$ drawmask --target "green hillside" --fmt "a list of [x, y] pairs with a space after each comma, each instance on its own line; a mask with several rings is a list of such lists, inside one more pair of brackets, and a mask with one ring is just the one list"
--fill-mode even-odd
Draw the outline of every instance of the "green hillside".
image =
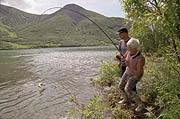
[[2, 5], [0, 5], [0, 19], [3, 24], [14, 27], [15, 26], [21, 25], [24, 24], [32, 23], [37, 20], [39, 16], [40, 17], [39, 15], [30, 14], [19, 10], [14, 8]]
[[[84, 15], [88, 17], [94, 21], [101, 26], [104, 31], [108, 33], [112, 39], [117, 39], [116, 32], [119, 27], [124, 26], [124, 18], [110, 18], [91, 11], [89, 11], [81, 7], [74, 4], [69, 4], [64, 7], [58, 11], [52, 14], [48, 15], [35, 15], [26, 13], [21, 11], [14, 8], [6, 7], [7, 6], [0, 7], [2, 9], [0, 12], [0, 21], [6, 26], [11, 27], [11, 32], [15, 34], [16, 37], [8, 37], [4, 38], [0, 37], [0, 41], [16, 44], [16, 46], [18, 45], [20, 46], [15, 48], [15, 49], [22, 48], [29, 48], [50, 47], [74, 46], [83, 46], [106, 45], [111, 45], [111, 43], [98, 27], [96, 26], [90, 21], [86, 18], [76, 13], [71, 11], [72, 10]], [[14, 49], [14, 46], [10, 48], [5, 48], [6, 49]], [[5, 49], [4, 48], [1, 45], [1, 49]]]

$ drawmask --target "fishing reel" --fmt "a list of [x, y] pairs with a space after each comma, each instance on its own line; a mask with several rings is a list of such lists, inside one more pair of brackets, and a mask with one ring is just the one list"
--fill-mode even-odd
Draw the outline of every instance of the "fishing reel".
[[121, 61], [121, 53], [120, 52], [116, 52], [116, 56], [115, 57], [119, 60]]
[[116, 58], [119, 60], [121, 60], [121, 57], [118, 55], [116, 55]]

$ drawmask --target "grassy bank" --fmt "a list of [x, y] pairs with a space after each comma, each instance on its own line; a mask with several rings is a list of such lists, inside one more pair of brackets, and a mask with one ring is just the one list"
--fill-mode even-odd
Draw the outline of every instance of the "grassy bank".
[[179, 112], [180, 110], [180, 82], [180, 78], [178, 74], [174, 72], [172, 68], [163, 58], [151, 57], [146, 57], [146, 62], [144, 75], [142, 79], [138, 84], [138, 92], [141, 96], [144, 103], [147, 107], [141, 112], [134, 112], [135, 107], [126, 105], [121, 105], [117, 103], [120, 99], [120, 95], [118, 87], [119, 82], [118, 78], [120, 74], [120, 70], [117, 66], [117, 63], [113, 62], [103, 62], [102, 60], [102, 65], [99, 70], [100, 74], [97, 79], [90, 79], [93, 85], [97, 87], [100, 91], [99, 95], [90, 100], [90, 103], [86, 105], [78, 103], [75, 97], [71, 98], [71, 102], [75, 102], [76, 106], [75, 108], [69, 111], [69, 114], [75, 118], [88, 119], [93, 119], [91, 118], [98, 119], [156, 119], [154, 118], [161, 119], [178, 119], [180, 116]]
[[96, 44], [88, 45], [89, 44], [85, 45], [66, 45], [58, 44], [48, 43], [44, 45], [37, 45], [31, 44], [27, 45], [23, 44], [19, 44], [5, 41], [0, 41], [0, 50], [12, 50], [27, 49], [31, 49], [46, 48], [51, 48], [66, 47], [85, 47], [100, 46], [110, 46], [113, 44], [105, 44], [107, 45], [103, 44], [99, 44], [95, 45]]

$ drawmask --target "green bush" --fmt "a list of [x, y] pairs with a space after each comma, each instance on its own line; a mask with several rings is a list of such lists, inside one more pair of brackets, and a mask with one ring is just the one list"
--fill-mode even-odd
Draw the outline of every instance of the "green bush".
[[70, 101], [75, 103], [76, 105], [76, 107], [70, 110], [69, 110], [68, 114], [74, 117], [72, 118], [75, 119], [73, 118], [77, 119], [75, 118], [86, 119], [104, 119], [103, 113], [108, 110], [107, 104], [106, 106], [104, 103], [102, 97], [98, 97], [94, 96], [94, 98], [90, 100], [89, 104], [85, 105], [84, 104], [80, 104], [75, 98], [76, 97], [71, 97]]
[[117, 62], [105, 62], [102, 60], [101, 59], [102, 64], [99, 70], [100, 75], [98, 79], [97, 78], [96, 83], [98, 83], [104, 85], [110, 85], [115, 83], [119, 80], [115, 77], [120, 77], [121, 73], [121, 70], [118, 66]]
[[[153, 78], [149, 80], [144, 81], [143, 84], [144, 82], [142, 93], [147, 96], [148, 96], [150, 101], [159, 108], [155, 110], [154, 110], [153, 114], [151, 109], [151, 116], [149, 115], [150, 118], [152, 115], [156, 115], [156, 117], [164, 119], [178, 119], [180, 116], [180, 112], [179, 114], [180, 108], [180, 79], [179, 75], [175, 72], [174, 71], [170, 65], [167, 62], [157, 64], [156, 62], [156, 66], [152, 67], [154, 71], [151, 73]], [[159, 112], [158, 114], [156, 113]]]

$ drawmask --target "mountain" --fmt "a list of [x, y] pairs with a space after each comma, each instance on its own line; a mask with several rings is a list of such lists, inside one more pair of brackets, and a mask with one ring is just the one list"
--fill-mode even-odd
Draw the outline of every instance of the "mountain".
[[[84, 15], [86, 14], [87, 10], [86, 10], [83, 8], [74, 4], [68, 4], [70, 5], [66, 5], [66, 6], [62, 8], [63, 9], [57, 12], [63, 12], [67, 14], [65, 15], [67, 15], [71, 18], [76, 22], [78, 23], [79, 22], [85, 19], [84, 17], [80, 15], [75, 12], [71, 12], [74, 11], [78, 11], [78, 13], [80, 13]], [[71, 10], [73, 11], [70, 11]]]
[[107, 17], [97, 13], [85, 9], [77, 5], [73, 4], [68, 4], [54, 13], [49, 15], [45, 14], [41, 15], [30, 14], [8, 6], [0, 5], [0, 49], [11, 49], [28, 48], [51, 47], [75, 46], [82, 46], [105, 45], [110, 45], [111, 43], [99, 28], [93, 23], [90, 20], [94, 21], [96, 23], [116, 42], [115, 38], [117, 38], [116, 32], [119, 27], [124, 26], [125, 20], [124, 18]]
[[41, 16], [38, 15], [30, 14], [19, 10], [14, 8], [2, 5], [0, 5], [0, 21], [4, 24], [9, 26], [13, 26], [11, 27], [19, 25], [26, 24], [34, 22], [35, 19], [38, 19], [36, 18]]

